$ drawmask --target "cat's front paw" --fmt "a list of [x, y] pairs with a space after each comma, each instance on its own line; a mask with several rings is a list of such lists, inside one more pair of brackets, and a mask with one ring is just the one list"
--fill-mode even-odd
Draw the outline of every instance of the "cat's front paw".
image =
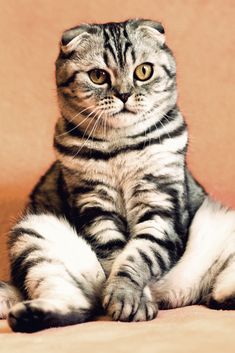
[[113, 277], [107, 281], [107, 284], [104, 290], [103, 297], [103, 306], [109, 316], [113, 317], [113, 320], [120, 321], [132, 321], [133, 315], [136, 313], [141, 301], [141, 293], [142, 291], [127, 280], [122, 278], [117, 277]]

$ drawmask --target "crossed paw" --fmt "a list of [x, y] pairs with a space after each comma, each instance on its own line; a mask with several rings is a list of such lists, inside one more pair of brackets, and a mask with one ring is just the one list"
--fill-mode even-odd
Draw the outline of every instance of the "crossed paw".
[[112, 317], [116, 321], [146, 321], [154, 319], [157, 315], [158, 309], [157, 303], [153, 302], [149, 288], [147, 287], [143, 290], [139, 289], [127, 280], [122, 278], [114, 277], [108, 280], [103, 294], [103, 308], [107, 311], [108, 315]]

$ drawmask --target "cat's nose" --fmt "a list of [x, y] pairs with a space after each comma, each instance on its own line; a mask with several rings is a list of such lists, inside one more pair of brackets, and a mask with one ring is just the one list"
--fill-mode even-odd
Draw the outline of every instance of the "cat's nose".
[[124, 103], [126, 103], [131, 94], [130, 92], [125, 92], [127, 93], [119, 93], [115, 95]]

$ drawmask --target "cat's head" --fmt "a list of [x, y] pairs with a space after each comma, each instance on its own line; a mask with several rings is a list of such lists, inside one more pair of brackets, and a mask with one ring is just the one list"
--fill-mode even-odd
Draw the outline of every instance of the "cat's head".
[[159, 23], [148, 20], [130, 20], [122, 23], [110, 23], [98, 25], [81, 25], [64, 32], [61, 41], [61, 49], [56, 64], [56, 74], [59, 102], [62, 113], [68, 120], [72, 118], [75, 122], [87, 115], [95, 121], [102, 121], [106, 120], [106, 124], [111, 127], [123, 127], [145, 120], [156, 111], [156, 117], [174, 106], [176, 102], [175, 67], [175, 62], [171, 52], [165, 44], [164, 27]]

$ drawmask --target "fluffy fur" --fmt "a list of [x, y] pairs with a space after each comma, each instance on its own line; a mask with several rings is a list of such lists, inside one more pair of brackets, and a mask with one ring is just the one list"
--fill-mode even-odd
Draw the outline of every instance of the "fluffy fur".
[[[235, 216], [234, 212], [212, 201], [188, 171], [185, 159], [188, 137], [186, 124], [177, 106], [176, 67], [172, 53], [165, 43], [164, 30], [161, 24], [146, 20], [131, 20], [123, 23], [111, 23], [100, 25], [82, 25], [67, 31], [62, 36], [60, 53], [56, 63], [56, 78], [61, 115], [56, 126], [54, 142], [57, 160], [39, 182], [31, 194], [29, 203], [22, 218], [11, 231], [9, 242], [12, 283], [20, 290], [23, 300], [11, 308], [7, 320], [14, 331], [30, 332], [53, 326], [60, 326], [87, 321], [92, 316], [104, 310], [115, 320], [130, 321], [151, 320], [157, 315], [158, 305], [165, 307], [173, 307], [202, 302], [214, 307], [234, 308], [235, 270], [234, 250]], [[146, 64], [151, 72], [147, 79], [139, 80], [135, 70], [142, 64]], [[103, 74], [106, 80], [99, 85], [91, 79], [92, 70], [99, 70], [98, 78]]]

